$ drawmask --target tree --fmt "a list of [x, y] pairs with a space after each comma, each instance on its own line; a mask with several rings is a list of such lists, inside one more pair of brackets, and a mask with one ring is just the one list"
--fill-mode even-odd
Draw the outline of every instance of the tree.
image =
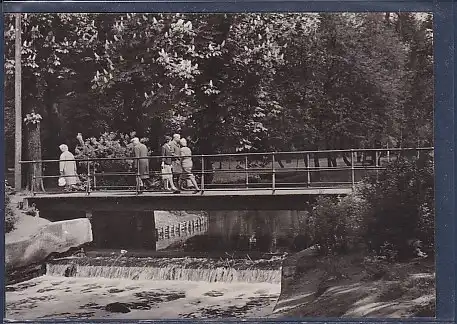
[[[432, 139], [432, 41], [430, 33], [431, 16], [419, 21], [416, 15], [376, 13], [326, 14], [50, 14], [24, 15], [24, 88], [30, 89], [24, 96], [24, 114], [34, 112], [42, 114], [43, 157], [55, 158], [60, 143], [77, 145], [73, 135], [81, 131], [81, 124], [87, 137], [97, 137], [108, 130], [127, 134], [135, 130], [141, 136], [148, 137], [151, 148], [158, 152], [163, 134], [179, 132], [189, 139], [195, 153], [206, 153], [335, 149], [405, 145], [428, 145]], [[6, 117], [11, 116], [12, 102], [12, 53], [13, 29], [6, 29]], [[328, 155], [329, 165], [336, 165], [336, 156]], [[6, 126], [6, 137], [11, 140], [11, 129]], [[9, 27], [13, 20], [8, 16], [6, 22]]]

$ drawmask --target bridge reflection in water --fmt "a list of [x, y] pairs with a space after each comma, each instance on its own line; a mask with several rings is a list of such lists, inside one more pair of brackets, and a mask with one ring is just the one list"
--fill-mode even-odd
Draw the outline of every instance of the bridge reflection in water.
[[[156, 187], [142, 193], [136, 184], [138, 159], [129, 157], [105, 159], [100, 158], [77, 160], [78, 170], [84, 183], [80, 191], [66, 193], [52, 187], [60, 176], [49, 172], [60, 161], [54, 160], [21, 162], [31, 170], [32, 195], [26, 197], [27, 203], [36, 205], [42, 217], [54, 220], [87, 217], [92, 220], [95, 245], [101, 248], [134, 248], [155, 250], [157, 237], [155, 229], [154, 210], [203, 210], [208, 212], [208, 233], [190, 239], [183, 248], [190, 251], [207, 250], [241, 251], [254, 249], [265, 252], [272, 252], [284, 246], [304, 246], [308, 244], [306, 237], [297, 238], [300, 220], [318, 196], [343, 196], [351, 193], [361, 179], [367, 176], [377, 176], [388, 163], [403, 157], [409, 159], [420, 159], [433, 154], [433, 148], [413, 148], [409, 149], [374, 149], [230, 154], [208, 155], [194, 155], [195, 171], [201, 190], [197, 195], [187, 191], [176, 194], [165, 192], [160, 186], [160, 171], [150, 172], [151, 178], [156, 181]], [[151, 170], [160, 170], [161, 156], [148, 157]], [[46, 192], [37, 192], [42, 185], [46, 188]]]

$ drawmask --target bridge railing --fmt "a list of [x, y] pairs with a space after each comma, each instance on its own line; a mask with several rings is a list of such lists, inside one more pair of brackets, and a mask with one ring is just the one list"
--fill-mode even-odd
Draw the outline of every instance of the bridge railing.
[[[214, 154], [206, 155], [192, 155], [193, 165], [192, 172], [195, 176], [202, 193], [206, 191], [231, 190], [270, 190], [274, 194], [276, 190], [289, 189], [326, 188], [354, 188], [357, 182], [366, 176], [377, 175], [389, 163], [401, 157], [408, 158], [417, 158], [425, 154], [433, 154], [433, 147], [419, 148], [359, 149], [254, 153]], [[163, 156], [150, 156], [143, 158], [128, 157], [106, 158], [95, 158], [75, 159], [77, 166], [78, 177], [81, 181], [76, 187], [75, 191], [83, 191], [87, 194], [96, 191], [132, 191], [138, 193], [142, 191], [136, 180], [142, 177], [138, 167], [140, 160], [148, 160], [149, 168], [149, 176], [153, 183], [153, 188], [145, 191], [166, 191], [161, 185], [162, 177], [161, 163]], [[31, 169], [31, 189], [33, 194], [37, 194], [37, 188], [45, 187], [45, 193], [62, 191], [56, 190], [58, 178], [71, 176], [61, 176], [58, 171], [51, 172], [52, 168], [58, 170], [60, 160], [50, 160], [20, 161]], [[178, 183], [174, 184], [189, 185], [184, 181]]]

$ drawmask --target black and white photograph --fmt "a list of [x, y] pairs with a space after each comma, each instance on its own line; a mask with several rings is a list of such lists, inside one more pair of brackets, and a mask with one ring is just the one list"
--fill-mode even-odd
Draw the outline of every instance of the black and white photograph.
[[428, 12], [293, 12], [275, 13], [4, 13], [5, 281], [5, 319], [10, 320], [152, 320], [171, 319], [214, 320], [330, 318], [396, 318], [435, 317], [435, 230], [433, 14]]

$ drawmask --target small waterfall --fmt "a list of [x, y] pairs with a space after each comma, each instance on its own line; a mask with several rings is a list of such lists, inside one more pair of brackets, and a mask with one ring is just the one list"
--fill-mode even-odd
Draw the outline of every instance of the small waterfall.
[[[270, 270], [262, 269], [238, 269], [227, 267], [205, 268], [184, 268], [180, 266], [150, 267], [126, 266], [81, 265], [73, 264], [76, 266], [75, 277], [87, 277], [114, 278], [138, 280], [167, 280], [190, 281], [221, 282], [233, 283], [237, 282], [256, 283], [266, 282], [276, 284], [281, 284], [281, 269]], [[64, 276], [68, 268], [73, 265], [68, 264], [47, 264], [46, 275], [53, 276]]]

